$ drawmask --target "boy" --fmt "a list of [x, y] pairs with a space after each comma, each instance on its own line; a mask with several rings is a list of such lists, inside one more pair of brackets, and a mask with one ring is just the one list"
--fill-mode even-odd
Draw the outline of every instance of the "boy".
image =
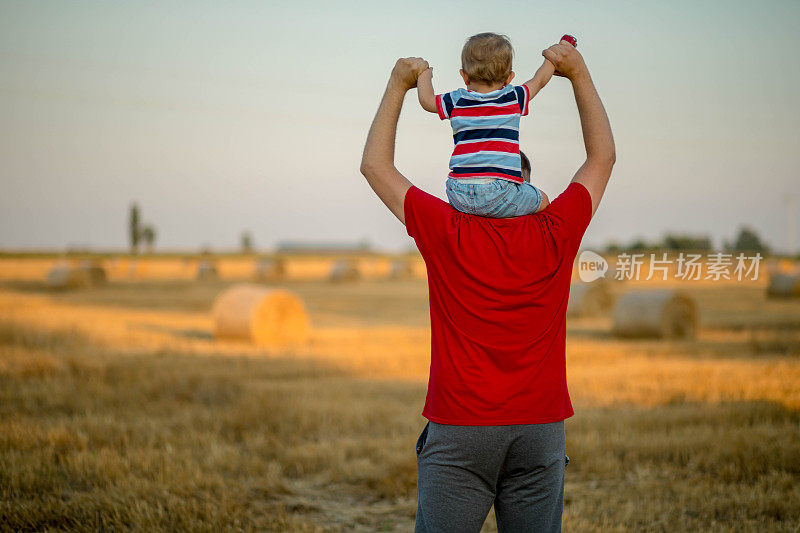
[[497, 218], [506, 218], [536, 213], [550, 204], [545, 194], [523, 179], [519, 146], [519, 118], [528, 114], [529, 102], [549, 81], [555, 70], [554, 65], [546, 59], [532, 78], [520, 86], [509, 85], [515, 75], [512, 70], [513, 48], [506, 36], [493, 33], [482, 33], [470, 37], [463, 46], [461, 75], [467, 87], [435, 96], [432, 84], [432, 67], [420, 73], [417, 84], [419, 102], [426, 111], [437, 113], [442, 120], [450, 119], [455, 145], [450, 161], [450, 171], [446, 185], [447, 198], [454, 208], [465, 213]]

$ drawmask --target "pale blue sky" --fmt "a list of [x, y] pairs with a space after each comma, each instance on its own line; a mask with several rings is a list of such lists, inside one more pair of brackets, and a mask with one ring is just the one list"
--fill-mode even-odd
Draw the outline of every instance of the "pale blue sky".
[[[576, 36], [611, 118], [619, 157], [606, 197], [584, 240], [587, 247], [641, 236], [654, 239], [667, 231], [710, 233], [718, 244], [744, 224], [754, 226], [772, 244], [785, 248], [785, 197], [800, 198], [800, 106], [797, 102], [800, 2], [576, 2], [333, 2], [0, 2], [0, 248], [40, 248], [82, 244], [102, 248], [126, 246], [127, 205], [137, 199], [147, 220], [158, 226], [160, 248], [236, 248], [242, 230], [249, 229], [261, 249], [283, 240], [369, 241], [391, 250], [410, 246], [405, 230], [378, 201], [357, 171], [364, 137], [395, 58], [418, 54], [432, 62], [437, 93], [459, 87], [459, 53], [465, 37], [483, 30], [507, 33], [515, 46], [517, 81], [525, 81], [541, 63], [541, 51], [566, 31]], [[533, 158], [534, 182], [554, 198], [565, 186], [583, 159], [578, 118], [568, 81], [555, 78], [534, 101], [521, 129], [521, 146]], [[401, 118], [397, 156], [399, 168], [419, 187], [442, 197], [452, 141], [448, 124], [421, 110], [412, 91]]]

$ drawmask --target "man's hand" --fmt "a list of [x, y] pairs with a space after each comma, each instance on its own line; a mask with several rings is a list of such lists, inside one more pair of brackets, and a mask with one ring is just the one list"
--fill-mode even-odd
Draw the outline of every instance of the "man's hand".
[[556, 70], [555, 75], [566, 77], [571, 80], [580, 75], [588, 73], [587, 69], [581, 54], [567, 41], [563, 40], [558, 44], [554, 45], [543, 51], [542, 55], [555, 66]]
[[429, 68], [428, 62], [421, 58], [417, 57], [399, 58], [391, 74], [390, 81], [402, 89], [407, 91], [416, 86], [419, 75], [424, 71]]

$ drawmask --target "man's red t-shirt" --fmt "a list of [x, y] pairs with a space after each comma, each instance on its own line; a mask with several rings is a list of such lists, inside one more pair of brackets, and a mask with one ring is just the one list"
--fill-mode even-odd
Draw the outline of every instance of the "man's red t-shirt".
[[573, 263], [582, 237], [591, 218], [591, 198], [584, 185], [573, 183], [541, 213], [516, 218], [496, 219], [463, 214], [445, 202], [412, 186], [406, 194], [404, 206], [407, 231], [414, 239], [427, 265], [431, 322], [431, 362], [428, 389], [423, 415], [433, 422], [455, 425], [499, 425], [559, 422], [574, 414], [567, 389], [565, 355], [566, 313]]

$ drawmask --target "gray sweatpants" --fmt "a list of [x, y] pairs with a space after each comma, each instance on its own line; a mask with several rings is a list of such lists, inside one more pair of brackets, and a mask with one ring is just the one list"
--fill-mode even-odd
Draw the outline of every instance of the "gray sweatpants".
[[464, 426], [446, 425], [430, 422], [424, 428], [417, 442], [417, 487], [418, 505], [415, 531], [419, 533], [444, 532], [479, 532], [493, 503], [499, 532], [541, 532], [560, 531], [563, 506], [564, 477], [566, 463], [564, 422], [500, 426]]

